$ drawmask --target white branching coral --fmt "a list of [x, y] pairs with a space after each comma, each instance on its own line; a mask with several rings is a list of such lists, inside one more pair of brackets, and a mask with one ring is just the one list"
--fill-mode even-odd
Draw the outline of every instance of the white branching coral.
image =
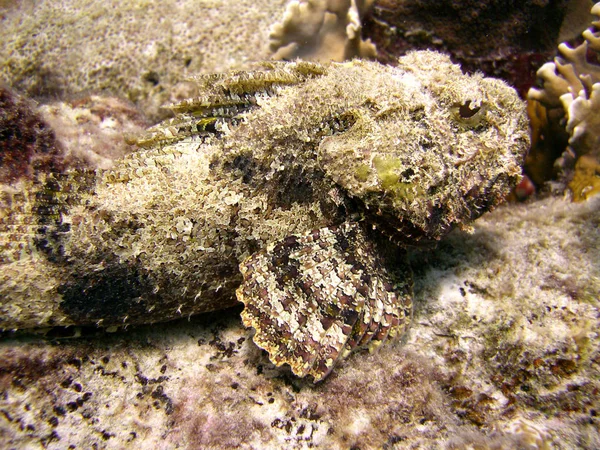
[[[563, 107], [567, 116], [567, 129], [571, 134], [573, 140], [578, 141], [586, 131], [599, 134], [600, 117], [593, 119], [594, 113], [598, 115], [600, 109], [594, 107], [598, 102], [597, 97], [600, 86], [600, 65], [588, 62], [587, 54], [590, 49], [600, 55], [600, 20], [592, 22], [593, 27], [583, 32], [584, 43], [573, 49], [563, 42], [558, 48], [560, 55], [552, 62], [546, 63], [538, 70], [537, 74], [542, 83], [542, 89], [532, 88], [528, 94], [529, 98], [540, 102], [549, 108]], [[591, 10], [592, 14], [600, 17], [600, 1]], [[594, 127], [586, 126], [587, 122], [596, 125], [597, 130], [593, 131]], [[591, 149], [587, 148], [584, 154]]]
[[274, 59], [292, 59], [297, 57], [324, 62], [329, 61], [341, 61], [357, 57], [374, 57], [376, 52], [374, 44], [369, 40], [361, 40], [361, 18], [371, 5], [374, 0], [294, 0], [289, 3], [281, 23], [277, 23], [271, 28], [270, 37], [270, 48], [274, 55]]
[[[587, 149], [590, 151], [596, 150], [600, 143], [600, 83], [594, 83], [589, 90], [581, 90], [576, 97], [571, 93], [561, 95], [561, 101], [568, 117], [566, 128], [570, 135], [569, 143], [572, 148], [579, 149]], [[588, 153], [581, 151], [577, 153]]]
[[[581, 177], [579, 161], [575, 167], [575, 179], [579, 180], [576, 187], [572, 182], [569, 186], [576, 200], [580, 200], [600, 191], [600, 184], [597, 180], [600, 176], [600, 65], [589, 61], [588, 54], [590, 50], [600, 56], [600, 20], [592, 21], [592, 27], [583, 32], [584, 42], [573, 49], [564, 43], [560, 44], [558, 48], [560, 55], [553, 61], [545, 64], [536, 72], [542, 83], [542, 89], [531, 88], [528, 94], [529, 99], [538, 101], [549, 109], [562, 108], [566, 117], [566, 129], [570, 136], [568, 153], [575, 159], [587, 154], [585, 168], [589, 169], [590, 161], [595, 161], [595, 170], [585, 170], [592, 176]], [[600, 18], [600, 1], [593, 6], [591, 13]], [[558, 162], [563, 163], [565, 158]]]

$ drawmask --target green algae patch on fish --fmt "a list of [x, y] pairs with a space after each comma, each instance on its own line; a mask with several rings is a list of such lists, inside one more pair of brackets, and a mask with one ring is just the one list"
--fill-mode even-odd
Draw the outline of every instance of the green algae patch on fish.
[[404, 198], [408, 200], [413, 200], [418, 196], [423, 194], [418, 185], [408, 182], [400, 181], [408, 174], [414, 174], [413, 170], [404, 166], [400, 160], [389, 158], [383, 158], [377, 157], [373, 159], [373, 165], [376, 170], [382, 188], [394, 196]]

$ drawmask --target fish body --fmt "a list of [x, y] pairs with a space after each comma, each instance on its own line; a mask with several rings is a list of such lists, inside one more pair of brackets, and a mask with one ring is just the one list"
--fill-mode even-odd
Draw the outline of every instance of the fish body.
[[140, 150], [118, 161], [111, 170], [49, 173], [4, 195], [0, 231], [0, 329], [93, 324], [107, 326], [162, 321], [232, 306], [239, 300], [245, 304], [243, 323], [256, 329], [255, 340], [277, 364], [289, 363], [296, 374], [324, 378], [338, 359], [356, 347], [380, 342], [407, 330], [412, 310], [410, 272], [400, 260], [405, 246], [438, 239], [457, 226], [463, 227], [501, 202], [520, 176], [520, 167], [529, 142], [524, 104], [505, 83], [478, 75], [465, 75], [446, 57], [434, 52], [414, 52], [400, 59], [397, 68], [366, 61], [324, 65], [304, 62], [266, 63], [255, 71], [197, 77], [199, 96], [171, 106], [177, 116], [153, 128], [137, 140]]

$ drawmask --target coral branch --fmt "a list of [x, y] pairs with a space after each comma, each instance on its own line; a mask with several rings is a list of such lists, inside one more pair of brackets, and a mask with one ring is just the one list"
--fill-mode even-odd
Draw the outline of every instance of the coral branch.
[[374, 0], [295, 0], [289, 3], [281, 23], [275, 24], [271, 29], [270, 37], [271, 41], [270, 48], [274, 55], [274, 59], [292, 59], [298, 57], [325, 62], [330, 60], [341, 61], [358, 56], [365, 57], [375, 57], [375, 46], [368, 40], [364, 42], [361, 38], [361, 17], [369, 8]]
[[[569, 177], [577, 180], [577, 184], [573, 182], [569, 184], [575, 200], [582, 200], [600, 191], [594, 173], [600, 173], [600, 66], [595, 61], [590, 63], [589, 52], [595, 52], [600, 58], [600, 20], [592, 21], [592, 26], [582, 34], [584, 42], [573, 49], [563, 42], [558, 48], [560, 55], [552, 62], [546, 63], [537, 72], [542, 84], [542, 89], [531, 88], [528, 94], [529, 99], [538, 101], [549, 109], [562, 108], [566, 121], [566, 130], [570, 135], [568, 152], [578, 158], [586, 155], [586, 175], [575, 173]], [[590, 12], [594, 15], [600, 17], [600, 3], [596, 3]], [[583, 164], [575, 164], [575, 172], [579, 172]], [[560, 165], [571, 158], [561, 158], [557, 161]]]

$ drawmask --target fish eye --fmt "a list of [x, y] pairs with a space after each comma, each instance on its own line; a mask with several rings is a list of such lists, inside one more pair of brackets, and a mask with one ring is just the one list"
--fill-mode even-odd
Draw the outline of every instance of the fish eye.
[[451, 108], [451, 111], [454, 118], [459, 124], [468, 128], [476, 128], [485, 123], [486, 109], [484, 104], [480, 102], [471, 100], [467, 100], [463, 102], [454, 104]]
[[472, 118], [475, 115], [481, 110], [481, 107], [477, 106], [471, 108], [471, 100], [469, 100], [459, 106], [458, 108], [458, 112], [461, 118], [468, 119]]

